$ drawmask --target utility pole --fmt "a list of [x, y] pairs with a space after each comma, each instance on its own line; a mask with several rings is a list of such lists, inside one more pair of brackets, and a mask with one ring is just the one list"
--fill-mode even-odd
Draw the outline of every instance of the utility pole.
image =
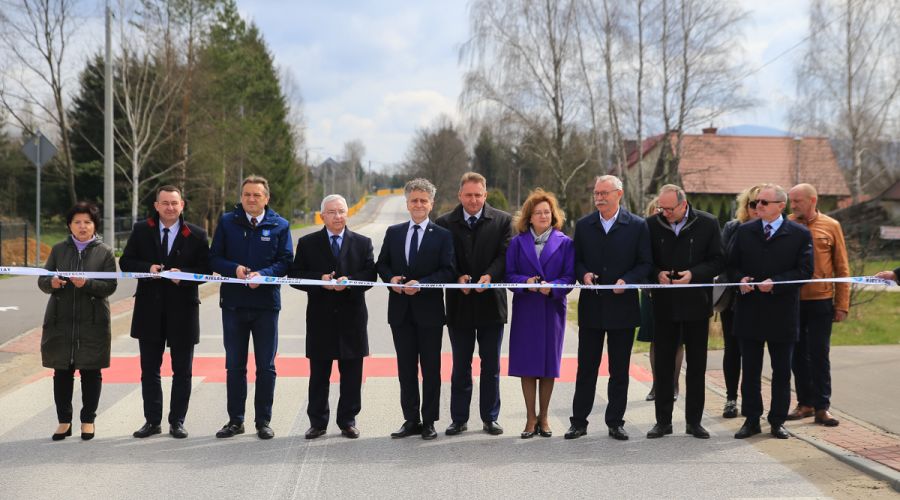
[[112, 12], [107, 0], [105, 22], [105, 63], [104, 86], [104, 229], [103, 233], [105, 242], [115, 249], [115, 218], [114, 181], [113, 116], [113, 91], [111, 27]]

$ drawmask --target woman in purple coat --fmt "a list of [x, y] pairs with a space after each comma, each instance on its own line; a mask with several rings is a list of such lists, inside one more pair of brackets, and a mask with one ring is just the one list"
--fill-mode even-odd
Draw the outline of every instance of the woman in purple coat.
[[[566, 318], [566, 296], [572, 288], [523, 288], [513, 289], [513, 301], [509, 351], [509, 375], [520, 377], [527, 410], [526, 429], [520, 434], [523, 439], [531, 438], [536, 433], [544, 437], [550, 437], [552, 433], [547, 421], [549, 403], [555, 379], [559, 374]], [[519, 234], [511, 240], [506, 256], [506, 282], [511, 283], [545, 283], [574, 284], [574, 242], [560, 231], [564, 221], [564, 216], [554, 195], [537, 188], [527, 198], [514, 224]], [[540, 379], [539, 400], [539, 414], [535, 410], [535, 398], [539, 381]]]

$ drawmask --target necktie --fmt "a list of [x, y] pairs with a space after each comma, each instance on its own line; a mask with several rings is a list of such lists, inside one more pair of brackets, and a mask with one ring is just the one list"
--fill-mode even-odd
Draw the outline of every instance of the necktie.
[[467, 220], [470, 228], [474, 228], [474, 226], [476, 223], [478, 219], [474, 216], [470, 216]]
[[331, 238], [331, 250], [333, 254], [333, 256], [337, 258], [339, 254], [340, 250], [340, 248], [338, 244], [338, 240], [339, 236], [337, 235], [332, 235]]
[[764, 229], [765, 229], [764, 233], [766, 240], [770, 239], [772, 235], [772, 228], [771, 224], [766, 224]]
[[421, 228], [417, 225], [412, 225], [413, 233], [410, 242], [408, 257], [408, 264], [411, 268], [413, 266], [418, 250], [418, 243], [419, 239], [418, 234], [418, 230]]
[[254, 228], [257, 226], [258, 222], [256, 218], [257, 217], [251, 217], [250, 222], [252, 228]]
[[170, 228], [163, 228], [163, 236], [161, 245], [163, 253], [167, 258], [169, 251], [169, 246], [168, 244], [169, 240], [169, 236]]

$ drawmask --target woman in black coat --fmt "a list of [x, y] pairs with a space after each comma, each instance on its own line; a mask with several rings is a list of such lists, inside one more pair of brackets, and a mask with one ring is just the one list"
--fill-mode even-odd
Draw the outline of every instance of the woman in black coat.
[[[42, 365], [54, 369], [54, 395], [59, 425], [52, 438], [55, 442], [73, 434], [71, 427], [73, 413], [72, 400], [75, 369], [80, 371], [82, 395], [82, 408], [80, 416], [82, 440], [93, 439], [95, 431], [94, 421], [101, 391], [101, 369], [110, 365], [111, 331], [108, 297], [116, 290], [116, 279], [96, 279], [77, 277], [41, 276], [38, 280], [39, 289], [50, 295], [45, 314], [41, 342]], [[116, 272], [116, 266], [112, 249], [101, 242], [96, 233], [100, 220], [97, 206], [88, 202], [79, 202], [68, 211], [66, 220], [71, 235], [53, 247], [44, 268], [51, 271]]]

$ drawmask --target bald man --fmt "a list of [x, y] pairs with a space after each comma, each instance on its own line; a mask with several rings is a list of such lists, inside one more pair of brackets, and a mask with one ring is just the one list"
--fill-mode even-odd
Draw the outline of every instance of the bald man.
[[[830, 427], [837, 426], [840, 422], [830, 414], [831, 380], [829, 355], [832, 323], [843, 321], [848, 316], [850, 297], [850, 283], [812, 283], [802, 286], [800, 294], [800, 332], [793, 359], [793, 371], [798, 404], [788, 416], [788, 420], [797, 420], [814, 416], [815, 422]], [[850, 273], [844, 237], [839, 221], [817, 211], [817, 191], [812, 185], [803, 183], [790, 188], [789, 197], [792, 212], [790, 219], [807, 227], [812, 235], [814, 250], [814, 279], [840, 277], [849, 277]]]

